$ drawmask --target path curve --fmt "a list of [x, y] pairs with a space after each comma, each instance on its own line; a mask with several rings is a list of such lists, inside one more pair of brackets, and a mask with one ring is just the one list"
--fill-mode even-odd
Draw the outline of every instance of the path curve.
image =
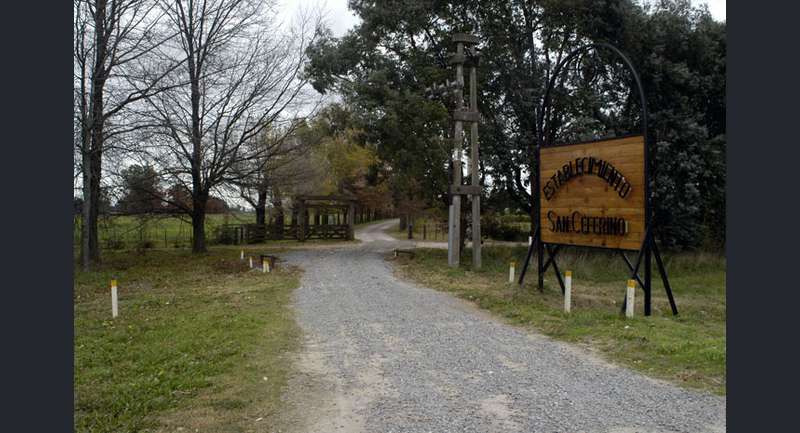
[[299, 373], [292, 377], [286, 397], [291, 408], [283, 423], [298, 432], [725, 432], [725, 400], [721, 397], [685, 390], [624, 368], [613, 366], [578, 348], [499, 321], [456, 297], [395, 279], [387, 255], [393, 248], [410, 245], [409, 241], [397, 241], [382, 232], [397, 220], [360, 228], [356, 236], [363, 241], [356, 247], [290, 252], [284, 255], [288, 262], [305, 269], [301, 287], [295, 291], [297, 318], [307, 337], [303, 349], [296, 357]]

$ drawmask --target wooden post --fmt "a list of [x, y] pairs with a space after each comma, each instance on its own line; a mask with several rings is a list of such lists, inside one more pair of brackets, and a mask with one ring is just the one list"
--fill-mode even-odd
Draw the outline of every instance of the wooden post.
[[[455, 193], [451, 198], [449, 218], [448, 245], [448, 264], [452, 267], [458, 267], [460, 263], [460, 228], [461, 206], [461, 196]], [[452, 185], [456, 186], [460, 186], [462, 182], [462, 164], [463, 124], [461, 120], [455, 120], [454, 133], [453, 176]], [[456, 63], [456, 77], [457, 87], [455, 91], [455, 110], [459, 110], [463, 108], [463, 63]], [[464, 50], [464, 43], [458, 40], [457, 44], [456, 55], [463, 56]]]
[[[481, 255], [480, 203], [481, 198], [480, 195], [472, 195], [472, 236], [473, 258], [473, 269], [480, 269], [482, 264]], [[478, 131], [478, 122], [474, 120], [471, 124], [470, 142], [471, 146], [470, 166], [471, 176], [471, 185], [475, 186], [479, 186], [479, 154]], [[471, 112], [477, 112], [477, 98], [476, 59], [472, 64], [470, 68], [470, 102], [469, 107]]]
[[564, 305], [564, 309], [565, 313], [571, 313], [571, 297], [572, 275], [572, 271], [565, 271], [565, 282]]
[[354, 240], [354, 236], [355, 214], [356, 210], [355, 209], [355, 204], [351, 201], [348, 206], [347, 214], [348, 234], [348, 240]]
[[298, 216], [297, 237], [298, 241], [303, 242], [305, 241], [306, 223], [307, 223], [305, 209], [305, 204], [304, 200], [300, 199], [298, 205]]
[[117, 280], [112, 278], [111, 283], [111, 289], [112, 311], [112, 317], [115, 318], [118, 316], [118, 297]]
[[626, 317], [631, 318], [634, 316], [634, 307], [635, 287], [636, 283], [634, 279], [630, 279], [627, 283], [626, 300], [626, 308], [625, 313]]

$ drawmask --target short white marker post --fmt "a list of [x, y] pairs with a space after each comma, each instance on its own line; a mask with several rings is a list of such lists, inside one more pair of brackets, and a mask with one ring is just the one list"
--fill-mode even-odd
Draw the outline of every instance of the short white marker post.
[[631, 318], [634, 316], [634, 307], [635, 287], [636, 283], [635, 280], [629, 279], [627, 283], [626, 302], [626, 317]]
[[111, 289], [112, 311], [112, 317], [115, 318], [118, 316], [118, 299], [117, 280], [112, 278], [111, 283]]
[[509, 283], [513, 283], [515, 279], [515, 262], [513, 261], [510, 262], [509, 273]]
[[268, 263], [266, 258], [262, 258], [262, 273], [266, 273], [268, 271], [267, 266], [268, 266], [267, 263]]
[[249, 266], [252, 270], [253, 266], [253, 261], [252, 257], [249, 257]]
[[269, 259], [267, 259], [266, 261], [265, 259], [266, 272], [271, 273], [271, 263]]
[[240, 252], [240, 260], [244, 260], [244, 252], [242, 249]]
[[529, 236], [528, 241], [528, 246], [531, 246], [532, 242], [532, 236]]
[[572, 271], [565, 271], [565, 278], [564, 307], [564, 313], [571, 313], [571, 297], [572, 275]]

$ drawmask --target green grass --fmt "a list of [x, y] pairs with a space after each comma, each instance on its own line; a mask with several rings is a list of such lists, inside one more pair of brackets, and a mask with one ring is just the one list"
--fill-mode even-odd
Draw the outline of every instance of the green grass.
[[[192, 234], [191, 222], [187, 216], [155, 215], [132, 216], [126, 215], [115, 215], [113, 216], [101, 216], [98, 223], [98, 229], [101, 246], [107, 249], [122, 248], [131, 248], [145, 241], [150, 241], [154, 247], [184, 247], [189, 246]], [[215, 229], [223, 224], [238, 224], [255, 222], [255, 215], [251, 213], [230, 213], [228, 214], [207, 214], [205, 223], [207, 240], [213, 241]], [[80, 238], [80, 216], [75, 216], [74, 221], [74, 244], [79, 246]]]
[[505, 318], [512, 323], [533, 327], [552, 337], [582, 345], [611, 360], [659, 378], [693, 388], [701, 389], [724, 395], [726, 391], [726, 345], [725, 258], [717, 255], [701, 253], [687, 253], [665, 257], [665, 262], [680, 314], [673, 317], [658, 274], [654, 271], [653, 316], [643, 317], [642, 290], [636, 289], [636, 318], [626, 319], [619, 314], [628, 275], [620, 257], [600, 252], [558, 255], [560, 271], [573, 270], [572, 314], [563, 313], [563, 296], [551, 268], [546, 275], [544, 293], [537, 291], [535, 272], [527, 274], [524, 287], [508, 283], [508, 268], [510, 260], [517, 260], [517, 277], [527, 249], [491, 246], [483, 249], [483, 269], [474, 272], [470, 268], [471, 258], [469, 253], [465, 254], [460, 268], [454, 269], [447, 266], [446, 250], [420, 249], [415, 259], [398, 258], [397, 269], [400, 274], [432, 288], [451, 292]]
[[[75, 335], [74, 348], [75, 430], [82, 432], [133, 432], [168, 426], [187, 426], [204, 431], [215, 430], [221, 425], [237, 427], [255, 413], [268, 420], [279, 409], [281, 388], [285, 386], [290, 365], [284, 357], [296, 347], [299, 333], [288, 306], [292, 290], [299, 285], [298, 271], [284, 269], [268, 274], [248, 270], [246, 262], [240, 262], [238, 250], [231, 248], [216, 248], [206, 255], [194, 256], [183, 250], [151, 250], [143, 254], [105, 252], [102, 269], [84, 273], [76, 268], [74, 294]], [[120, 317], [111, 319], [109, 280], [116, 277], [119, 283]]]
[[[163, 215], [144, 215], [140, 216], [120, 215], [102, 216], [99, 220], [98, 229], [101, 247], [105, 250], [124, 249], [133, 249], [147, 242], [149, 248], [183, 248], [190, 247], [192, 232], [191, 222], [187, 216]], [[207, 244], [211, 245], [216, 242], [216, 228], [226, 224], [236, 224], [255, 223], [255, 214], [251, 212], [233, 212], [226, 214], [207, 214], [205, 223]], [[73, 243], [76, 247], [80, 245], [80, 216], [76, 216], [74, 220]], [[377, 222], [377, 220], [356, 225], [360, 226]], [[314, 217], [312, 208], [309, 213], [312, 222]], [[286, 223], [291, 222], [288, 217]]]

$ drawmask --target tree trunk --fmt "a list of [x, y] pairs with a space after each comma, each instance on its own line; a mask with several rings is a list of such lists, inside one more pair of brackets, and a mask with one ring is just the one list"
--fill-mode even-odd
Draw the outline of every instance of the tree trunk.
[[284, 231], [284, 226], [285, 222], [284, 211], [282, 204], [282, 200], [279, 192], [277, 190], [273, 191], [272, 204], [275, 210], [274, 215], [274, 239], [283, 239]]
[[[88, 218], [88, 266], [90, 267], [101, 263], [98, 229], [98, 221], [100, 212], [101, 196], [100, 182], [101, 174], [101, 157], [100, 144], [96, 150], [90, 156], [91, 161], [89, 194], [90, 198]], [[102, 128], [98, 128], [101, 130], [100, 134], [102, 134]]]
[[83, 183], [82, 187], [83, 193], [83, 202], [81, 212], [82, 216], [81, 221], [81, 265], [84, 271], [89, 270], [91, 262], [90, 257], [90, 240], [89, 230], [90, 212], [91, 194], [90, 190], [91, 180], [90, 170], [91, 166], [91, 159], [87, 151], [83, 152], [82, 158], [83, 172]]
[[82, 267], [87, 270], [100, 262], [100, 254], [98, 232], [98, 222], [100, 202], [100, 186], [102, 155], [104, 140], [104, 87], [106, 80], [107, 35], [99, 29], [106, 29], [106, 0], [99, 0], [96, 4], [96, 12], [94, 18], [96, 31], [95, 36], [95, 58], [92, 72], [91, 87], [90, 114], [91, 142], [84, 160], [89, 162], [88, 166], [84, 165], [84, 173], [88, 173], [88, 177], [84, 174], [84, 182], [88, 181], [88, 186], [84, 184], [84, 217], [82, 233]]
[[190, 87], [192, 147], [191, 169], [192, 175], [192, 199], [193, 203], [192, 212], [193, 237], [192, 242], [192, 252], [197, 254], [206, 252], [205, 237], [205, 208], [207, 203], [210, 186], [203, 181], [202, 170], [202, 164], [203, 158], [202, 145], [200, 101], [201, 97], [200, 86], [200, 77], [203, 71], [198, 71], [194, 52], [193, 41], [189, 40], [191, 56], [190, 54], [187, 64], [189, 75]]
[[193, 235], [192, 240], [192, 253], [205, 253], [206, 251], [205, 227], [206, 207], [208, 196], [205, 192], [200, 194], [193, 195], [192, 224]]
[[267, 191], [258, 191], [258, 199], [257, 203], [255, 207], [256, 217], [256, 224], [260, 225], [264, 225], [266, 222], [265, 216], [266, 214], [266, 203]]

